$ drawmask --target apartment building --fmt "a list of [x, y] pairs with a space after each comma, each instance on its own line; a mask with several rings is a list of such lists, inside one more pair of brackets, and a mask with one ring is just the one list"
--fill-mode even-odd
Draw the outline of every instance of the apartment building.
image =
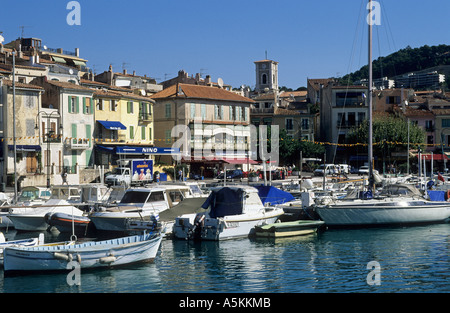
[[[245, 167], [248, 162], [254, 163], [248, 159], [250, 138], [250, 106], [254, 101], [221, 88], [215, 87], [186, 84], [177, 84], [169, 87], [151, 97], [155, 102], [154, 110], [155, 138], [160, 146], [170, 147], [182, 137], [172, 137], [172, 129], [176, 126], [184, 125], [190, 131], [190, 137], [186, 140], [189, 146], [187, 153], [183, 157], [182, 162], [189, 163], [192, 171], [200, 173], [200, 167], [205, 168], [219, 166], [226, 164], [238, 164]], [[160, 160], [172, 165], [173, 159], [169, 157]]]

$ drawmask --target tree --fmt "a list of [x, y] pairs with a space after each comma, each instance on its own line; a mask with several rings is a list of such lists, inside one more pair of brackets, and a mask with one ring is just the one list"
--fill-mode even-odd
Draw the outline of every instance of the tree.
[[316, 144], [313, 142], [300, 140], [291, 138], [287, 133], [286, 129], [281, 129], [279, 135], [280, 139], [279, 144], [279, 150], [280, 158], [284, 164], [295, 164], [299, 162], [300, 156], [300, 151], [302, 151], [302, 157], [322, 157], [326, 149], [322, 145]]
[[[374, 154], [381, 156], [387, 151], [405, 150], [408, 142], [408, 128], [407, 121], [403, 118], [391, 116], [379, 116], [373, 118], [373, 132]], [[361, 143], [368, 143], [368, 120], [366, 120], [357, 127], [352, 128], [349, 133], [348, 139], [348, 143], [352, 144]], [[420, 147], [424, 148], [425, 139], [426, 135], [424, 130], [413, 123], [410, 123], [409, 132], [409, 138], [410, 148], [412, 149]]]

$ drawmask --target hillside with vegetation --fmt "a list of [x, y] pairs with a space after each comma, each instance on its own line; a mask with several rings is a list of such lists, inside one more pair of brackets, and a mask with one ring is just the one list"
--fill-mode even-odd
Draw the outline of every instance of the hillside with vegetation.
[[[446, 82], [447, 88], [450, 87], [450, 45], [443, 45], [431, 46], [426, 45], [418, 48], [412, 48], [409, 46], [396, 52], [384, 57], [380, 57], [373, 61], [373, 78], [389, 77], [390, 78], [407, 73], [420, 71], [432, 68], [440, 73], [446, 74]], [[366, 65], [359, 70], [344, 76], [340, 79], [340, 83], [344, 85], [350, 84], [350, 85], [359, 80], [368, 78], [368, 66]]]

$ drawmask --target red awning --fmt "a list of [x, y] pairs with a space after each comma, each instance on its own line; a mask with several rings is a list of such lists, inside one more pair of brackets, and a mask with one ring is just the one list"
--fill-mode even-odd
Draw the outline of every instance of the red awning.
[[251, 159], [245, 158], [226, 158], [222, 160], [229, 164], [257, 164], [259, 163]]
[[448, 160], [449, 158], [444, 154], [421, 154], [422, 161], [424, 158], [427, 161], [431, 161], [433, 158], [433, 161], [439, 161]]
[[182, 161], [186, 163], [218, 163], [239, 164], [257, 164], [259, 163], [251, 159], [243, 158], [219, 158], [207, 159], [203, 156], [202, 159], [196, 159], [193, 157], [183, 157]]

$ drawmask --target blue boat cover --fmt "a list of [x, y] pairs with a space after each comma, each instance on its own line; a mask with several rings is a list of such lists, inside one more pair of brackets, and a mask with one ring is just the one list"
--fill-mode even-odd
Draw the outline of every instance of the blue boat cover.
[[433, 190], [429, 190], [427, 191], [431, 201], [446, 201], [445, 198], [446, 191]]
[[291, 201], [295, 199], [293, 195], [288, 192], [284, 191], [272, 186], [266, 186], [260, 185], [262, 186], [254, 186], [258, 191], [259, 197], [260, 197], [263, 204], [267, 202], [273, 205], [278, 204], [280, 204]]
[[223, 217], [225, 216], [242, 214], [243, 210], [243, 197], [244, 191], [240, 189], [232, 189], [228, 187], [224, 187], [216, 191], [212, 191], [202, 206], [202, 208], [206, 209], [211, 206], [210, 212], [209, 214], [211, 218]]

